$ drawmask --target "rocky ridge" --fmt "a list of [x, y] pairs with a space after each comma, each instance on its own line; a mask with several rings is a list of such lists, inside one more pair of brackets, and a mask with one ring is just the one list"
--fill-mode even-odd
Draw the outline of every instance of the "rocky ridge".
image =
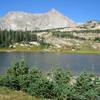
[[51, 9], [51, 10], [45, 13], [35, 14], [23, 12], [7, 12], [9, 13], [5, 15], [0, 21], [0, 27], [1, 29], [14, 30], [27, 30], [25, 29], [30, 30], [40, 30], [51, 29], [56, 28], [69, 27], [73, 27], [77, 25], [72, 21], [72, 20], [67, 17], [66, 17], [56, 10], [55, 9]]

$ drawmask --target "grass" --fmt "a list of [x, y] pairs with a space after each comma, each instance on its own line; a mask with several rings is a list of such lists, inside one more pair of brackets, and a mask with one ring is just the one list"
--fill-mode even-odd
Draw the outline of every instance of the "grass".
[[10, 48], [0, 48], [0, 52], [43, 52], [41, 51], [46, 52], [54, 52], [55, 53], [56, 52], [70, 54], [100, 54], [100, 50], [95, 50], [87, 49], [81, 50], [83, 49], [79, 50], [74, 50], [74, 51], [70, 49], [71, 50], [62, 49], [64, 48], [60, 49], [53, 49], [55, 48], [51, 49], [47, 49], [39, 47], [38, 47], [34, 46], [36, 47], [26, 48], [28, 47], [24, 47]]
[[100, 50], [78, 50], [74, 51], [70, 50], [71, 51], [67, 50], [69, 51], [65, 50], [61, 52], [64, 52], [62, 53], [73, 54], [100, 54]]
[[26, 93], [25, 93], [21, 91], [17, 91], [9, 89], [5, 87], [0, 87], [0, 100], [45, 100], [47, 99], [42, 99], [34, 97], [31, 96]]
[[35, 47], [37, 46], [29, 48], [27, 47], [22, 47], [10, 48], [0, 48], [0, 52], [24, 52], [22, 51], [29, 52], [34, 52], [43, 50], [39, 47]]
[[100, 54], [100, 50], [93, 50], [87, 49], [81, 50], [83, 49], [79, 50], [73, 50], [69, 49], [71, 50], [63, 49], [53, 49], [50, 51], [56, 52], [68, 54]]

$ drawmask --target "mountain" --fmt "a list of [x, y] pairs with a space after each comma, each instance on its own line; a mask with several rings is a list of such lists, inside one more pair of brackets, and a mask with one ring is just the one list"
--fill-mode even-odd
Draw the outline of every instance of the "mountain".
[[71, 20], [67, 17], [66, 17], [56, 10], [55, 9], [51, 9], [51, 10], [45, 13], [36, 14], [21, 12], [7, 12], [9, 13], [5, 15], [0, 21], [0, 27], [1, 29], [5, 29], [10, 30], [8, 29], [15, 30], [26, 30], [24, 29], [31, 30], [38, 30], [51, 29], [55, 28], [70, 27], [74, 27], [76, 24]]
[[89, 29], [100, 29], [100, 22], [96, 20], [92, 20], [88, 21], [85, 23], [79, 26], [82, 28]]

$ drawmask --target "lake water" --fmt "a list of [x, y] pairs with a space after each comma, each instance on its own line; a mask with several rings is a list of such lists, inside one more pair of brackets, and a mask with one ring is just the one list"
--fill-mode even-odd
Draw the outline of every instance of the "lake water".
[[34, 65], [38, 67], [42, 70], [44, 71], [48, 71], [50, 69], [54, 66], [57, 67], [57, 66], [60, 67], [71, 69], [75, 74], [80, 73], [82, 71], [93, 71], [100, 75], [100, 55], [92, 54], [68, 54], [52, 53], [44, 53], [40, 52], [34, 53], [25, 53], [27, 52], [19, 53], [11, 52], [13, 53], [6, 53], [8, 52], [4, 53], [3, 52], [1, 53], [0, 54], [0, 73], [3, 73], [10, 65], [13, 61], [22, 59], [23, 58], [24, 58], [26, 62], [29, 66]]

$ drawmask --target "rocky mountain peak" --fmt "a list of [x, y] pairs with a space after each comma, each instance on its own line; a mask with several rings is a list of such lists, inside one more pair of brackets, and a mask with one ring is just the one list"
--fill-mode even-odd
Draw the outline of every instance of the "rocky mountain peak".
[[2, 29], [6, 29], [10, 30], [8, 29], [15, 30], [25, 30], [27, 28], [29, 30], [42, 30], [47, 29], [60, 28], [67, 27], [71, 27], [75, 26], [75, 23], [67, 17], [66, 17], [58, 11], [55, 9], [51, 9], [49, 12], [45, 13], [35, 14], [23, 12], [17, 12], [19, 11], [15, 12], [16, 11], [9, 12], [3, 17], [3, 21], [0, 21], [0, 28], [1, 26], [1, 22], [2, 24]]
[[53, 8], [49, 10], [48, 13], [60, 13], [60, 12]]

